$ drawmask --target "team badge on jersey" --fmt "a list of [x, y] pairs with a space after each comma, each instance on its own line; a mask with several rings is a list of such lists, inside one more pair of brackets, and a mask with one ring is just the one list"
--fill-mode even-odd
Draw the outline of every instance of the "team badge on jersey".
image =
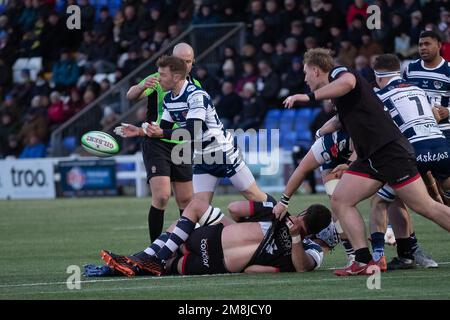
[[443, 87], [443, 83], [439, 81], [434, 81], [434, 87], [438, 90], [442, 88]]

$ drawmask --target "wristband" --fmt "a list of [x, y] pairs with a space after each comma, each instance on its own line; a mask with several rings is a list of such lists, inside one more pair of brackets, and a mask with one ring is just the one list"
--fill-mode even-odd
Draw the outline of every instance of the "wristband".
[[311, 92], [306, 95], [309, 97], [309, 101], [311, 102], [315, 102], [316, 100], [315, 93], [313, 92]]
[[297, 235], [295, 236], [291, 236], [292, 240], [292, 243], [298, 243], [302, 242], [302, 240], [301, 235]]
[[289, 197], [283, 193], [281, 199], [280, 198], [280, 203], [281, 203], [287, 207], [289, 204], [290, 197]]

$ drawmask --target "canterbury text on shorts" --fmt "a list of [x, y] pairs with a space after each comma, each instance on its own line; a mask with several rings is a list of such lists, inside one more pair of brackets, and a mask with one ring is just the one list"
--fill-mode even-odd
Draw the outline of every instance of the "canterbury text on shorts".
[[221, 240], [222, 233], [224, 226], [220, 223], [216, 225], [199, 227], [192, 232], [186, 242], [185, 248], [187, 252], [182, 259], [182, 270], [181, 274], [186, 275], [229, 273], [224, 264], [223, 250]]

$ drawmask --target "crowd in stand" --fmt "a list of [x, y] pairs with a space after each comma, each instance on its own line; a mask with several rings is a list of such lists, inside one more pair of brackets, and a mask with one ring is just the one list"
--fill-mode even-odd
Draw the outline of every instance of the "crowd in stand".
[[[306, 49], [317, 47], [326, 47], [333, 51], [337, 63], [352, 67], [369, 80], [374, 81], [370, 63], [375, 55], [385, 52], [393, 52], [403, 59], [418, 58], [418, 36], [423, 29], [437, 30], [443, 40], [442, 55], [448, 60], [450, 56], [450, 0], [386, 0], [382, 1], [344, 0], [226, 0], [222, 1], [200, 0], [123, 0], [117, 6], [98, 7], [96, 0], [11, 0], [0, 8], [0, 156], [31, 157], [45, 156], [50, 132], [69, 119], [100, 95], [175, 38], [191, 24], [245, 21], [247, 27], [245, 44], [242, 48], [224, 47], [219, 72], [213, 74], [201, 64], [196, 66], [194, 75], [214, 99], [220, 117], [227, 128], [259, 128], [268, 109], [279, 107], [283, 98], [291, 94], [308, 90], [303, 80], [302, 57]], [[13, 74], [13, 66], [19, 58], [42, 57], [42, 68], [35, 76], [27, 69], [19, 70], [19, 74]], [[81, 30], [69, 30], [66, 26], [66, 7], [75, 4], [81, 7]], [[381, 7], [381, 29], [367, 29], [367, 7], [370, 3]], [[113, 121], [117, 111], [113, 105], [104, 109], [103, 125]], [[328, 113], [324, 110], [320, 116], [325, 119]]]

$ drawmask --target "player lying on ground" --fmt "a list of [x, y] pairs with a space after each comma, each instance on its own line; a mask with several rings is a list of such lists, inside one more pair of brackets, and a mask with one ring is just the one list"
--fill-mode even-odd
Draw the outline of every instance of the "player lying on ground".
[[[288, 215], [281, 221], [274, 219], [273, 210], [274, 202], [263, 202], [241, 201], [230, 203], [229, 210], [238, 223], [224, 216], [220, 209], [211, 207], [208, 203], [200, 200], [193, 200], [185, 210], [182, 217], [164, 233], [145, 251], [132, 256], [120, 256], [107, 251], [102, 251], [102, 257], [111, 268], [129, 276], [139, 274], [143, 271], [156, 275], [173, 274], [203, 274], [253, 272], [300, 272], [311, 271], [320, 267], [323, 259], [323, 252], [335, 246], [337, 237], [331, 219], [331, 213], [327, 208], [319, 204], [313, 205], [295, 216]], [[191, 232], [183, 228], [188, 224], [193, 224], [196, 220], [201, 226]], [[165, 258], [165, 263], [161, 263], [161, 256]], [[182, 240], [175, 243], [170, 239]]]

